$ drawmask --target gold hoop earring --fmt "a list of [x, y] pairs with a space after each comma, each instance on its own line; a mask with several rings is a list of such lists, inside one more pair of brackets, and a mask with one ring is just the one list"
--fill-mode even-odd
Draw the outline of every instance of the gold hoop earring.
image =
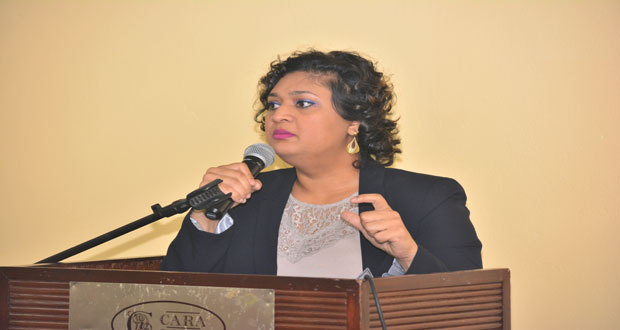
[[356, 137], [357, 133], [355, 133], [352, 140], [351, 141], [347, 146], [347, 152], [350, 154], [355, 154], [359, 152], [359, 146]]

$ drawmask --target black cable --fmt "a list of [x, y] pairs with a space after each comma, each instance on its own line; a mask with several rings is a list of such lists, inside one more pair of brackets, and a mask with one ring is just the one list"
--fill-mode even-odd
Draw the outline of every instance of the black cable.
[[365, 274], [363, 279], [367, 279], [369, 282], [374, 299], [378, 314], [381, 324], [383, 330], [387, 329], [381, 306], [379, 300], [378, 294], [375, 287], [374, 283], [373, 276], [369, 274]]

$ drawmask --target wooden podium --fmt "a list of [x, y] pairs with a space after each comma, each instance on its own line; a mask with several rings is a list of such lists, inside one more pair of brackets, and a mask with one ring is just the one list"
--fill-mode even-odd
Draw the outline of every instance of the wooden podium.
[[[23, 267], [0, 267], [0, 329], [68, 329], [69, 315], [69, 282], [142, 283], [172, 285], [274, 289], [275, 294], [275, 329], [382, 329], [368, 281], [312, 278], [167, 272], [158, 271], [162, 257], [77, 263], [48, 264]], [[381, 278], [376, 278], [375, 283], [388, 329], [510, 329], [510, 274], [508, 269], [494, 269]]]

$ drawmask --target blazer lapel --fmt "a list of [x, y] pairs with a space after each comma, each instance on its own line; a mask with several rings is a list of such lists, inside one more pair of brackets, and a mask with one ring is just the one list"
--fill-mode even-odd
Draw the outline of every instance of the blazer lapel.
[[[383, 272], [387, 272], [392, 263], [393, 257], [373, 245], [360, 233], [360, 237], [362, 254], [362, 262], [364, 268], [370, 268], [374, 276], [381, 276]], [[384, 180], [386, 169], [378, 163], [370, 163], [360, 169], [359, 194], [377, 193], [382, 195], [387, 199], [385, 191]], [[359, 205], [359, 213], [373, 210], [372, 204], [363, 203]]]
[[283, 212], [287, 202], [295, 180], [296, 174], [294, 169], [286, 169], [281, 177], [272, 182], [264, 182], [262, 198], [256, 217], [256, 235], [254, 243], [254, 265], [257, 274], [277, 274], [277, 252], [279, 228]]

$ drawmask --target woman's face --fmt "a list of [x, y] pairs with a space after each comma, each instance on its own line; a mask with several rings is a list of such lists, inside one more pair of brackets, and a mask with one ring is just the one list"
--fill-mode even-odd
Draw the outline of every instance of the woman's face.
[[265, 130], [267, 142], [272, 146], [280, 157], [294, 166], [296, 160], [309, 160], [319, 157], [329, 158], [348, 155], [345, 148], [356, 131], [360, 123], [347, 121], [340, 116], [333, 107], [331, 90], [324, 84], [330, 77], [306, 72], [294, 72], [286, 75], [275, 85], [268, 97], [268, 109], [265, 113]]

